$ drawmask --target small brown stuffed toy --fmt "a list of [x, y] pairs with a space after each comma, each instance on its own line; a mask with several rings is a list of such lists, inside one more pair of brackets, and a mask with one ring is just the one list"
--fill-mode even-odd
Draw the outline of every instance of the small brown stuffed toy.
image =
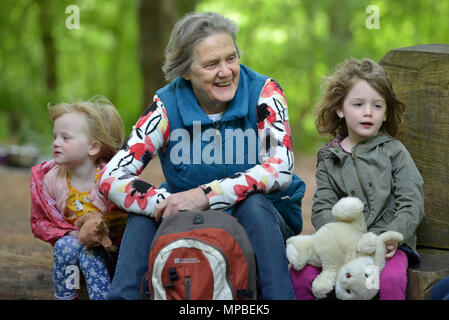
[[95, 247], [102, 245], [105, 249], [109, 250], [113, 250], [115, 249], [112, 245], [111, 239], [109, 237], [109, 230], [106, 224], [102, 218], [102, 214], [98, 212], [92, 212], [92, 211], [85, 214], [79, 218], [75, 222], [75, 226], [80, 228], [79, 239], [80, 243], [85, 245], [86, 250], [89, 250]]

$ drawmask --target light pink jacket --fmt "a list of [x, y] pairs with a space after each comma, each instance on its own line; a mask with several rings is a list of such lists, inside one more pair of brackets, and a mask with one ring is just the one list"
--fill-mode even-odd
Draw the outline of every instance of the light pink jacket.
[[[64, 218], [64, 213], [66, 206], [66, 202], [68, 195], [68, 190], [66, 178], [66, 169], [56, 164], [52, 160], [37, 165], [31, 168], [32, 174], [30, 182], [31, 204], [31, 229], [35, 237], [52, 244], [52, 245], [61, 237], [65, 235], [72, 230], [78, 230], [78, 228]], [[103, 195], [98, 191], [98, 183], [95, 188], [90, 192], [89, 200], [103, 213], [107, 210], [107, 202]]]

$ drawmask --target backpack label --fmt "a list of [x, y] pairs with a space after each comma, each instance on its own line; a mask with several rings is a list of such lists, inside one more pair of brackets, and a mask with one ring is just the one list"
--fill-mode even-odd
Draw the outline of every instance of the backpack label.
[[175, 258], [174, 261], [175, 264], [182, 263], [200, 263], [201, 261], [199, 259], [195, 258]]

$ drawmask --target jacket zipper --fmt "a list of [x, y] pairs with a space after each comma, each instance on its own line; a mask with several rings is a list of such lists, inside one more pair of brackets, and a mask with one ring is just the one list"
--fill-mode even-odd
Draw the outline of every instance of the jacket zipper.
[[191, 280], [190, 276], [186, 276], [184, 279], [185, 289], [185, 300], [191, 300]]
[[[215, 121], [214, 125], [215, 125], [216, 134], [217, 138], [221, 133], [221, 121]], [[223, 166], [219, 166], [219, 179], [221, 179], [225, 178], [225, 174], [224, 171]], [[222, 144], [223, 138], [222, 136], [220, 140], [219, 140], [222, 145], [220, 147], [222, 148], [223, 146], [223, 142]], [[223, 153], [223, 150], [222, 151]], [[224, 165], [224, 162], [223, 163]]]
[[370, 203], [369, 199], [365, 190], [363, 186], [362, 180], [360, 174], [356, 161], [354, 154], [356, 146], [354, 149], [352, 153], [351, 152], [351, 157], [353, 161], [354, 167], [359, 181], [360, 187], [361, 185], [362, 192], [367, 202], [368, 208], [368, 215], [370, 215], [371, 210]]

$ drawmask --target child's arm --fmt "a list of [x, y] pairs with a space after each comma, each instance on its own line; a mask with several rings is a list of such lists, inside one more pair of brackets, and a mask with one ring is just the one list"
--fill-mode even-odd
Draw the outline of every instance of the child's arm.
[[424, 216], [423, 180], [411, 156], [404, 146], [398, 140], [398, 150], [392, 157], [392, 170], [394, 185], [393, 192], [395, 200], [395, 211], [394, 218], [382, 231], [392, 230], [399, 232], [407, 239], [415, 233], [416, 229]]
[[63, 228], [55, 224], [43, 215], [38, 208], [32, 206], [31, 213], [31, 228], [32, 232], [35, 237], [40, 239], [53, 245], [60, 238], [67, 234], [74, 229], [70, 228]]
[[77, 228], [66, 221], [57, 218], [58, 212], [54, 203], [49, 203], [50, 198], [44, 194], [42, 183], [43, 174], [40, 170], [42, 165], [38, 165], [32, 168], [32, 176], [30, 182], [31, 208], [31, 229], [34, 236], [53, 245], [61, 237], [73, 230], [77, 230]]
[[340, 199], [332, 186], [328, 172], [325, 166], [324, 161], [319, 161], [317, 165], [316, 176], [316, 189], [313, 200], [311, 221], [316, 230], [317, 230], [322, 226], [327, 223], [336, 221], [335, 220], [332, 215], [332, 208], [335, 204]]

